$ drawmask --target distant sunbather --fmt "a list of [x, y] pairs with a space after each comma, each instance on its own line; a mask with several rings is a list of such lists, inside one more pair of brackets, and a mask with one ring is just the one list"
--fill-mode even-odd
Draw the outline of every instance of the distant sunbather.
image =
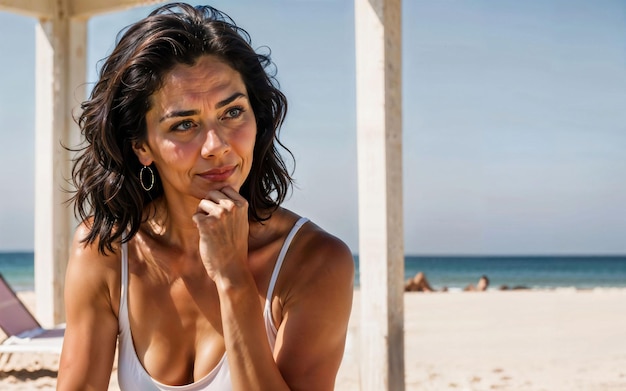
[[470, 284], [463, 289], [465, 291], [486, 291], [489, 285], [489, 280], [487, 276], [486, 275], [482, 275], [475, 286], [471, 284]]
[[[419, 272], [411, 279], [407, 280], [405, 287], [405, 291], [420, 292], [433, 292], [438, 291], [432, 287], [426, 278], [424, 272]], [[447, 287], [443, 287], [440, 292], [447, 292]]]

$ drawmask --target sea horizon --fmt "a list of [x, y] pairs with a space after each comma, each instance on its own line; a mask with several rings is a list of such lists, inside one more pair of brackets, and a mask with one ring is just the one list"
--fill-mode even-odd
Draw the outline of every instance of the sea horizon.
[[[405, 254], [404, 273], [405, 281], [419, 272], [423, 272], [432, 286], [437, 290], [445, 288], [452, 291], [459, 291], [469, 284], [475, 284], [482, 275], [486, 275], [490, 281], [489, 289], [517, 288], [532, 289], [546, 289], [567, 288], [582, 289], [605, 288], [626, 288], [626, 255], [605, 254], [539, 255], [515, 255], [472, 254], [466, 255], [418, 254]], [[34, 251], [0, 251], [0, 271], [15, 291], [28, 291], [34, 289]], [[356, 269], [354, 285], [356, 289], [360, 286], [359, 265], [359, 255], [353, 254]]]

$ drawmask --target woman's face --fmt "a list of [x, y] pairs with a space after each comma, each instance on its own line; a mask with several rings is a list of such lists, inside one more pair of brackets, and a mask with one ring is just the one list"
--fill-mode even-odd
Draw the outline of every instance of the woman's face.
[[209, 190], [230, 186], [238, 191], [250, 172], [256, 135], [256, 120], [241, 75], [217, 57], [208, 55], [199, 58], [193, 66], [178, 64], [164, 77], [163, 87], [151, 96], [151, 109], [146, 113], [147, 136], [145, 143], [134, 146], [141, 163], [147, 165], [154, 163], [160, 175], [165, 193], [177, 192], [194, 196], [199, 199], [204, 198]]

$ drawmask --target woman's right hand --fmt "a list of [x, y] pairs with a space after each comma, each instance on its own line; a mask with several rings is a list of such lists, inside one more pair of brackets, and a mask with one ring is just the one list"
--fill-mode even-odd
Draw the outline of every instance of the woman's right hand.
[[248, 273], [247, 262], [249, 225], [248, 216], [248, 201], [231, 187], [226, 187], [220, 190], [213, 190], [199, 203], [197, 212], [192, 216], [200, 235], [199, 249], [201, 258], [209, 276], [212, 280], [226, 279], [232, 282], [244, 273]]

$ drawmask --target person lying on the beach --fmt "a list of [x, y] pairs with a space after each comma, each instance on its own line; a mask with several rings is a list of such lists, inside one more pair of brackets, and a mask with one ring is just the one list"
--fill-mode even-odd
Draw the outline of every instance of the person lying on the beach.
[[227, 16], [214, 8], [179, 4], [164, 5], [124, 31], [104, 66], [78, 121], [86, 141], [73, 165], [72, 177], [76, 190], [73, 199], [81, 224], [75, 233], [65, 283], [66, 329], [57, 382], [57, 390], [107, 390], [118, 342], [118, 382], [121, 390], [137, 391], [168, 390], [181, 385], [186, 390], [271, 390], [332, 391], [344, 350], [353, 295], [354, 261], [348, 246], [308, 220], [281, 206], [293, 182], [279, 151], [278, 131], [286, 115], [287, 101], [266, 69], [273, 69], [269, 56], [255, 53], [248, 35]]
[[482, 275], [475, 286], [471, 284], [470, 284], [463, 289], [463, 291], [486, 291], [489, 285], [489, 280], [487, 276], [486, 275]]
[[[435, 292], [436, 290], [431, 286], [423, 272], [419, 272], [412, 278], [407, 280], [405, 284], [405, 291], [410, 292]], [[447, 292], [447, 287], [443, 287], [440, 292]]]

